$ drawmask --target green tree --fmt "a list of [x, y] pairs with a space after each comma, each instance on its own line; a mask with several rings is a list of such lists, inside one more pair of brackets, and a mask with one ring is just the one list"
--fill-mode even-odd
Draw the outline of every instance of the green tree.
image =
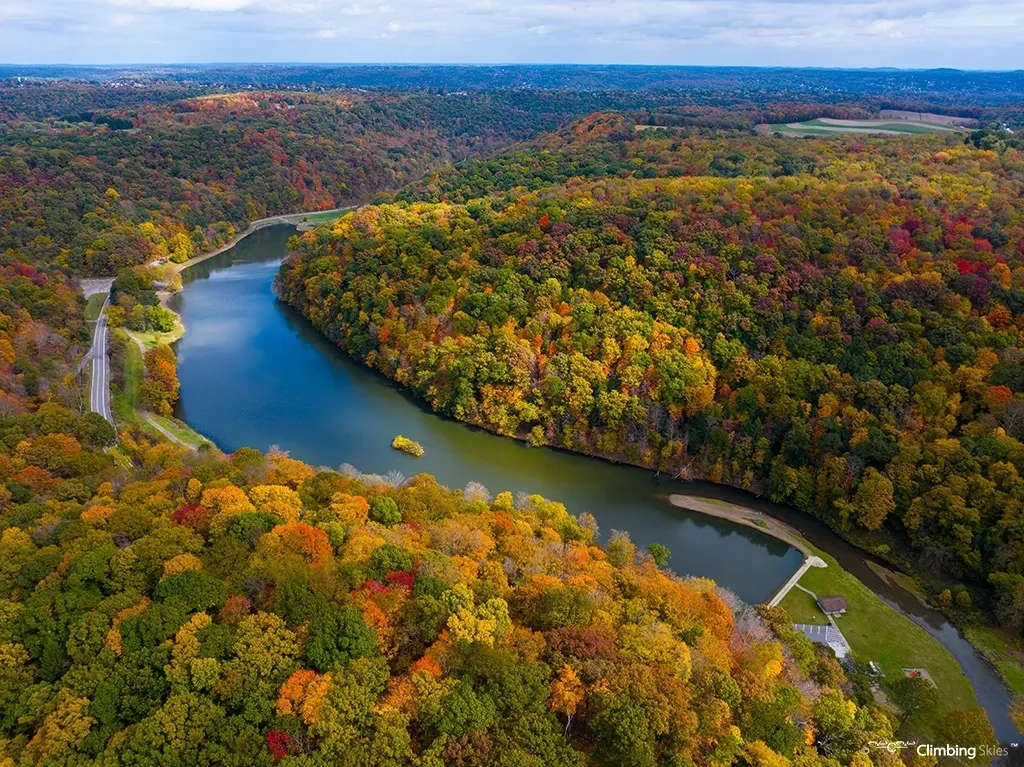
[[657, 764], [654, 739], [650, 729], [649, 718], [640, 704], [624, 695], [602, 696], [591, 730], [596, 740], [596, 754], [602, 763], [640, 767], [653, 767]]
[[226, 590], [223, 582], [200, 571], [187, 570], [180, 573], [169, 576], [156, 586], [153, 593], [155, 599], [179, 606], [189, 613], [222, 607], [226, 598]]
[[309, 624], [309, 635], [306, 646], [306, 656], [312, 666], [322, 672], [327, 672], [356, 658], [367, 656], [373, 653], [376, 647], [376, 637], [371, 629], [367, 627], [360, 612], [350, 605], [337, 608], [330, 606], [317, 612]]
[[651, 544], [648, 548], [648, 552], [657, 566], [663, 569], [667, 564], [671, 556], [671, 550], [666, 546], [657, 542]]
[[373, 521], [388, 527], [393, 526], [402, 522], [402, 515], [396, 502], [391, 498], [387, 496], [377, 496], [370, 502], [369, 518]]
[[900, 729], [909, 719], [929, 716], [935, 709], [939, 702], [938, 692], [932, 683], [922, 677], [904, 676], [892, 684], [890, 689], [892, 701], [900, 708], [901, 716], [899, 724]]

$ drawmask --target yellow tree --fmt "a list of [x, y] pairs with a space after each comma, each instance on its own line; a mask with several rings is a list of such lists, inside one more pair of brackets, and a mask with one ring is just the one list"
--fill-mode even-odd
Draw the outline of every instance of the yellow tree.
[[567, 718], [563, 734], [567, 735], [574, 715], [579, 705], [583, 700], [585, 693], [584, 687], [576, 673], [567, 663], [560, 669], [556, 678], [552, 681], [550, 706], [555, 712], [564, 714]]

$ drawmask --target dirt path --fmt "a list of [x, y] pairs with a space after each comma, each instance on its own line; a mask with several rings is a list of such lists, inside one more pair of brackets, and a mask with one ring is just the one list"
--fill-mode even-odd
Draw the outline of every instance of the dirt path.
[[140, 410], [139, 413], [146, 421], [151, 426], [171, 441], [190, 450], [194, 451], [197, 449], [194, 445], [179, 438], [159, 424], [149, 411]]

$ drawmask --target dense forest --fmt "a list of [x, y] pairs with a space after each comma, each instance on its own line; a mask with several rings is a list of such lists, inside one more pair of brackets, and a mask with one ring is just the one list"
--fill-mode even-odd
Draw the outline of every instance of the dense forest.
[[279, 278], [279, 293], [344, 349], [422, 396], [438, 411], [505, 435], [748, 489], [816, 515], [849, 534], [865, 533], [877, 553], [946, 581], [979, 587], [992, 595], [998, 620], [1017, 631], [1024, 629], [1024, 339], [1024, 154], [1003, 134], [889, 140], [852, 137], [801, 140], [636, 133], [626, 120], [604, 113], [527, 148], [444, 170], [402, 196], [439, 199], [368, 207], [298, 241]]
[[[474, 65], [398, 64], [249, 64], [132, 66], [0, 65], [0, 79], [24, 89], [52, 86], [54, 79], [99, 85], [129, 94], [143, 87], [233, 88], [322, 90], [358, 88], [399, 91], [560, 90], [572, 96], [616, 91], [633, 92], [650, 102], [667, 93], [721, 105], [734, 99], [753, 101], [799, 100], [826, 103], [837, 100], [883, 100], [894, 108], [914, 108], [913, 103], [960, 108], [996, 105], [1019, 105], [1024, 97], [1024, 74], [1020, 71], [997, 71], [941, 69], [917, 70], [710, 66], [527, 64]], [[131, 94], [118, 97], [131, 100]]]
[[[152, 274], [129, 268], [159, 258], [181, 261], [224, 241], [259, 216], [359, 202], [415, 181], [394, 203], [373, 205], [298, 240], [278, 289], [332, 339], [451, 415], [507, 435], [754, 489], [885, 544], [912, 540], [918, 563], [970, 584], [989, 583], [1006, 625], [1024, 625], [1022, 366], [1019, 318], [1024, 287], [1020, 151], [1004, 133], [891, 141], [859, 138], [795, 141], [750, 135], [752, 121], [808, 117], [812, 108], [787, 98], [753, 103], [733, 113], [675, 96], [502, 91], [471, 93], [248, 93], [179, 100], [171, 85], [149, 100], [98, 93], [76, 83], [64, 97], [27, 95], [0, 118], [0, 767], [241, 765], [743, 765], [747, 767], [900, 767], [901, 755], [866, 746], [898, 736], [916, 709], [879, 706], [867, 675], [796, 632], [781, 609], [751, 609], [711, 583], [666, 572], [664, 546], [641, 552], [621, 533], [599, 547], [595, 521], [538, 496], [441, 487], [431, 477], [370, 476], [311, 468], [280, 452], [187, 450], [87, 412], [78, 375], [91, 336], [75, 277], [116, 273], [109, 323], [143, 331], [174, 321], [158, 306]], [[152, 412], [167, 414], [178, 392], [173, 352], [158, 346], [143, 358], [142, 400]], [[941, 711], [933, 734], [950, 742], [994, 740], [983, 710]], [[633, 110], [626, 115], [603, 113], [554, 131], [569, 117], [611, 105]], [[931, 686], [901, 680], [892, 686], [924, 701]], [[481, 157], [523, 138], [532, 141], [491, 159]], [[672, 126], [637, 133], [636, 123]]]
[[[585, 113], [603, 102], [603, 96], [582, 94], [569, 98], [543, 92], [460, 95], [335, 93], [330, 95], [263, 93], [230, 94], [171, 101], [192, 91], [168, 86], [122, 89], [50, 82], [0, 89], [0, 411], [6, 414], [27, 412], [37, 394], [77, 410], [83, 405], [74, 375], [90, 340], [73, 277], [121, 274], [123, 269], [162, 258], [180, 262], [230, 240], [252, 220], [275, 214], [331, 208], [372, 198], [377, 192], [398, 187], [452, 161], [490, 151], [558, 125], [568, 115]], [[150, 294], [146, 312], [157, 312], [155, 294]]]
[[[253, 220], [276, 214], [328, 209], [371, 199], [379, 191], [398, 188], [441, 166], [496, 149], [554, 128], [569, 116], [585, 114], [606, 101], [599, 96], [564, 97], [542, 92], [458, 95], [345, 93], [327, 95], [264, 93], [230, 94], [65, 115], [63, 102], [57, 104], [59, 119], [35, 120], [17, 112], [0, 124], [0, 255], [6, 262], [59, 266], [78, 275], [114, 274], [121, 268], [161, 258], [181, 261], [229, 240]], [[40, 96], [50, 104], [50, 88]]]
[[[122, 88], [45, 81], [0, 90], [0, 408], [6, 414], [27, 412], [37, 395], [79, 410], [83, 405], [74, 374], [90, 341], [74, 277], [123, 273], [124, 268], [160, 259], [182, 261], [225, 242], [256, 218], [280, 213], [329, 208], [368, 199], [457, 159], [476, 156], [558, 125], [566, 116], [586, 113], [607, 103], [636, 107], [645, 103], [643, 94], [548, 93], [543, 91], [464, 94], [246, 93], [177, 100], [193, 91], [175, 85]], [[125, 317], [128, 326], [139, 331], [158, 310], [151, 290], [135, 309], [148, 317]], [[674, 104], [676, 97], [652, 97], [651, 103]]]
[[[102, 453], [114, 434], [52, 402], [30, 415], [3, 418], [0, 466], [0, 765], [500, 765], [741, 764], [760, 767], [902, 764], [894, 754], [860, 752], [869, 740], [889, 740], [900, 721], [874, 702], [866, 685], [849, 679], [831, 655], [794, 631], [779, 611], [753, 612], [706, 581], [677, 579], [621, 534], [599, 549], [593, 520], [537, 496], [491, 495], [480, 485], [449, 491], [424, 474], [407, 481], [315, 470], [281, 453], [190, 453], [123, 433], [118, 448]], [[948, 713], [950, 731], [963, 712]]]

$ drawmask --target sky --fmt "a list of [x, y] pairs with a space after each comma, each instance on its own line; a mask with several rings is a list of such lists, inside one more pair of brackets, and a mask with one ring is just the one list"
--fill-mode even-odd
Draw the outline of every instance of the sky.
[[1024, 0], [360, 0], [0, 0], [0, 62], [19, 64], [71, 63], [79, 64], [255, 62], [577, 63], [875, 67], [994, 69], [1024, 69]]

